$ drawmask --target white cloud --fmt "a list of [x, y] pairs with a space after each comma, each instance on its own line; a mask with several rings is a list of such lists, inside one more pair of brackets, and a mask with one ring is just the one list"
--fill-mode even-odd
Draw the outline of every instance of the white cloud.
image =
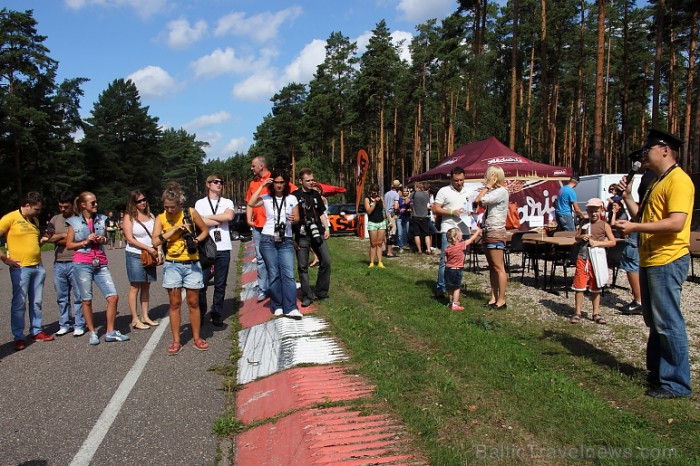
[[[218, 49], [210, 54], [200, 58], [189, 65], [195, 70], [195, 78], [207, 77], [210, 78], [229, 73], [241, 73], [248, 72], [253, 68], [258, 68], [262, 65], [256, 63], [252, 57], [240, 58], [236, 57], [235, 51], [229, 47], [224, 50]], [[265, 66], [267, 64], [267, 60], [263, 60]]]
[[167, 5], [167, 0], [64, 0], [65, 5], [72, 9], [78, 10], [90, 6], [106, 7], [113, 8], [130, 7], [134, 9], [140, 17], [146, 18], [163, 9]]
[[257, 41], [262, 43], [275, 38], [281, 25], [285, 22], [289, 21], [293, 21], [301, 14], [302, 10], [300, 6], [294, 6], [275, 13], [266, 12], [246, 18], [246, 13], [242, 12], [233, 12], [219, 19], [217, 26], [214, 32], [215, 36], [222, 36], [230, 33], [237, 36], [245, 36], [250, 37]]
[[421, 23], [429, 19], [434, 18], [441, 19], [449, 15], [457, 9], [457, 3], [453, 0], [401, 0], [396, 8], [401, 14], [401, 19], [416, 23]]
[[201, 20], [190, 26], [189, 21], [185, 19], [178, 19], [168, 23], [167, 28], [168, 29], [166, 41], [170, 47], [178, 49], [183, 49], [200, 40], [207, 33], [207, 25], [205, 21]]
[[228, 120], [231, 119], [231, 113], [224, 111], [220, 111], [215, 113], [201, 116], [194, 119], [187, 123], [183, 124], [183, 129], [184, 128], [188, 131], [194, 131], [198, 129], [204, 128], [218, 124], [219, 124]]
[[153, 98], [161, 98], [179, 90], [179, 86], [175, 80], [164, 70], [157, 66], [147, 66], [126, 77], [133, 81], [139, 90], [140, 97], [144, 99]]
[[258, 102], [267, 100], [275, 94], [280, 89], [279, 80], [274, 78], [277, 74], [277, 70], [273, 68], [268, 68], [252, 75], [246, 79], [234, 85], [232, 94], [235, 98], [251, 102]]
[[286, 67], [284, 72], [287, 82], [292, 82], [307, 83], [312, 79], [318, 65], [322, 63], [325, 58], [325, 50], [326, 42], [321, 40], [315, 39], [311, 43], [307, 44], [299, 55]]
[[[392, 43], [398, 45], [401, 40], [405, 40], [399, 49], [399, 57], [409, 62], [411, 62], [409, 46], [413, 37], [413, 36], [410, 32], [400, 31], [395, 31], [391, 33]], [[370, 39], [373, 35], [372, 31], [366, 31], [358, 37], [355, 41], [358, 47], [358, 56], [361, 56], [366, 50]]]
[[242, 153], [246, 153], [250, 145], [246, 137], [238, 137], [230, 139], [223, 149], [223, 157], [227, 158], [231, 156], [237, 152]]

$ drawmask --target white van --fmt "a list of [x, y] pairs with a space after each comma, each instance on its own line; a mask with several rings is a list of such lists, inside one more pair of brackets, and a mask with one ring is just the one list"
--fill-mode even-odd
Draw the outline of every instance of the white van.
[[[577, 202], [582, 211], [586, 210], [585, 206], [588, 200], [595, 197], [602, 199], [607, 206], [607, 200], [610, 196], [608, 189], [611, 184], [616, 184], [628, 174], [599, 174], [591, 175], [581, 176], [578, 184], [574, 189], [577, 195]], [[639, 202], [637, 192], [642, 176], [641, 174], [636, 174], [633, 179], [632, 193], [636, 202]]]

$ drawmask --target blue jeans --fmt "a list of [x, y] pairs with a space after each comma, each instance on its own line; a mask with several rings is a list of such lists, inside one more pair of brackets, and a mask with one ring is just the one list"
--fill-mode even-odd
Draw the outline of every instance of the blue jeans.
[[260, 248], [268, 273], [268, 289], [271, 300], [272, 309], [274, 310], [282, 308], [284, 315], [297, 308], [296, 303], [296, 285], [294, 273], [294, 260], [295, 252], [291, 238], [284, 237], [281, 242], [275, 242], [274, 237], [270, 235], [261, 235], [260, 244]]
[[74, 275], [72, 262], [55, 262], [53, 270], [54, 272], [54, 283], [59, 313], [59, 325], [62, 329], [71, 327], [71, 290], [73, 297], [73, 325], [77, 328], [85, 328], [85, 323], [82, 311], [82, 303], [79, 291]]
[[[223, 307], [223, 303], [226, 291], [230, 260], [230, 251], [217, 251], [214, 267], [214, 289], [211, 313], [211, 318], [221, 318]], [[211, 268], [202, 268], [204, 287], [199, 290], [199, 299], [200, 313], [203, 318], [207, 311], [207, 284], [211, 277]]]
[[410, 217], [399, 217], [396, 222], [397, 228], [397, 240], [398, 238], [397, 244], [400, 249], [404, 247], [408, 243], [409, 233], [409, 225]]
[[105, 298], [116, 295], [117, 293], [110, 271], [106, 265], [95, 268], [90, 264], [74, 262], [73, 267], [75, 282], [78, 286], [79, 291], [82, 301], [93, 301], [92, 283], [94, 282], [103, 294]]
[[[446, 231], [445, 233], [441, 233], [441, 252], [439, 261], [437, 282], [436, 289], [437, 293], [442, 293], [446, 291], [445, 278], [445, 250], [448, 244], [447, 235]], [[468, 234], [461, 237], [465, 239], [469, 238]]]
[[257, 273], [257, 285], [260, 293], [268, 293], [269, 286], [268, 279], [268, 271], [260, 249], [260, 241], [262, 234], [262, 228], [252, 228], [252, 237], [255, 249]]
[[640, 268], [640, 280], [644, 320], [649, 329], [649, 336], [647, 346], [647, 366], [651, 380], [658, 380], [662, 388], [678, 395], [687, 395], [691, 394], [689, 351], [685, 323], [680, 308], [680, 302], [682, 285], [688, 274], [690, 255], [688, 254], [666, 265]]
[[565, 215], [559, 214], [554, 214], [558, 225], [558, 231], [575, 231], [576, 229], [573, 215], [569, 214]]
[[43, 287], [46, 273], [44, 267], [40, 264], [35, 266], [23, 267], [10, 267], [10, 273], [12, 288], [11, 319], [11, 329], [15, 340], [24, 339], [25, 309], [28, 306], [30, 326], [30, 335], [34, 336], [42, 331], [42, 309]]

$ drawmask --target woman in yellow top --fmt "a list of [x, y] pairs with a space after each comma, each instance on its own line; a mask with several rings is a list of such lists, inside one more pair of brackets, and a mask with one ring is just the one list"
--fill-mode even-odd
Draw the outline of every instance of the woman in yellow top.
[[[163, 275], [163, 287], [168, 290], [170, 324], [173, 340], [167, 350], [169, 355], [176, 355], [183, 349], [180, 340], [180, 311], [182, 299], [181, 289], [185, 288], [194, 348], [200, 350], [208, 350], [208, 344], [200, 335], [199, 289], [203, 288], [203, 277], [199, 258], [197, 244], [208, 236], [208, 228], [195, 209], [188, 208], [191, 221], [187, 219], [183, 208], [186, 199], [178, 183], [172, 181], [167, 184], [162, 196], [164, 212], [156, 217], [153, 230], [152, 245], [156, 248], [165, 243], [166, 252]], [[195, 232], [195, 225], [199, 233]]]

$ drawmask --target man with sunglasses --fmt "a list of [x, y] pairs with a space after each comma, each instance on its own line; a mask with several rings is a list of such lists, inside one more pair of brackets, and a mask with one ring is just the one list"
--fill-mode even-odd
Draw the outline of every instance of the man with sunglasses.
[[[308, 168], [304, 168], [299, 171], [298, 180], [302, 187], [293, 193], [299, 201], [299, 209], [300, 223], [295, 229], [295, 240], [297, 244], [297, 265], [299, 278], [303, 295], [301, 306], [306, 307], [310, 306], [314, 299], [324, 299], [328, 298], [331, 270], [329, 250], [326, 242], [330, 236], [330, 225], [325, 206], [321, 194], [314, 188], [316, 184], [312, 170]], [[314, 292], [311, 288], [308, 273], [309, 263], [309, 255], [310, 250], [314, 251], [319, 261], [319, 269]]]
[[[195, 209], [209, 228], [209, 237], [215, 242], [217, 249], [216, 260], [213, 267], [214, 291], [211, 312], [211, 320], [213, 325], [219, 327], [223, 325], [222, 313], [230, 261], [230, 253], [232, 246], [229, 230], [229, 222], [233, 220], [235, 212], [234, 204], [231, 200], [222, 196], [223, 186], [223, 178], [218, 174], [210, 174], [206, 180], [207, 196], [195, 202]], [[207, 288], [212, 275], [212, 268], [205, 268], [203, 272], [204, 287], [199, 290], [199, 305], [203, 323], [207, 308]]]
[[640, 280], [644, 321], [649, 328], [646, 358], [650, 388], [646, 392], [647, 396], [664, 399], [690, 396], [691, 386], [688, 342], [684, 319], [680, 307], [682, 286], [687, 276], [690, 262], [689, 248], [691, 215], [694, 201], [694, 186], [690, 178], [678, 165], [679, 149], [683, 142], [673, 135], [653, 128], [649, 133], [642, 149], [641, 160], [642, 166], [656, 172], [657, 178], [647, 190], [639, 205], [632, 199], [631, 184], [624, 178], [619, 184], [624, 190], [624, 199], [631, 217], [637, 221], [618, 221], [614, 226], [626, 235], [636, 232], [640, 234], [639, 252], [640, 260]]

